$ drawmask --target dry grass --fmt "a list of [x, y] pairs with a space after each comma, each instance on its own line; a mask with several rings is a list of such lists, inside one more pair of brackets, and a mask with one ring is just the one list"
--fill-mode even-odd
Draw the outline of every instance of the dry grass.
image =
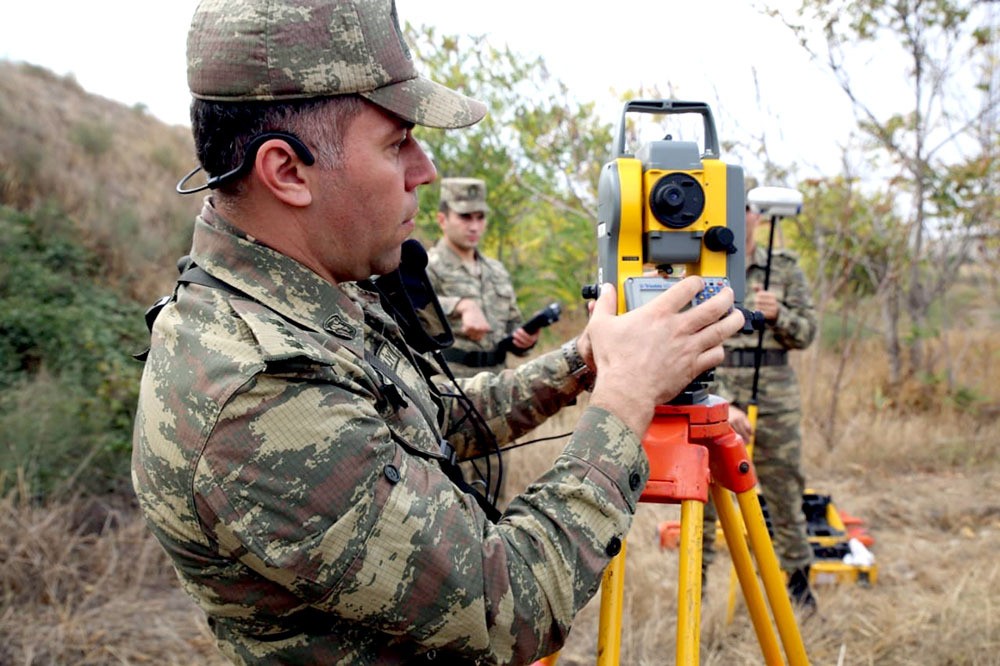
[[0, 531], [7, 536], [0, 543], [0, 664], [10, 665], [223, 664], [204, 623], [180, 589], [159, 545], [153, 541], [133, 506], [112, 506], [98, 501], [79, 499], [54, 506], [38, 507], [23, 503], [13, 494], [0, 501]]
[[[880, 575], [875, 586], [821, 587], [821, 614], [800, 626], [813, 664], [938, 664], [977, 665], [1000, 664], [1000, 624], [995, 615], [1000, 598], [1000, 466], [994, 445], [999, 436], [994, 420], [944, 407], [914, 415], [874, 405], [870, 394], [879, 377], [877, 357], [869, 349], [858, 363], [846, 394], [845, 435], [831, 450], [807, 421], [805, 436], [807, 475], [813, 488], [832, 495], [837, 506], [865, 519], [874, 537]], [[0, 664], [43, 666], [58, 664], [222, 664], [200, 613], [179, 590], [167, 561], [130, 506], [113, 506], [80, 500], [41, 508], [11, 497], [0, 502], [0, 528], [7, 537], [0, 545]], [[630, 539], [627, 561], [622, 664], [673, 664], [677, 597], [675, 552], [660, 550], [655, 526], [662, 520], [677, 517], [677, 507], [641, 504]], [[725, 622], [729, 559], [721, 555], [711, 573], [703, 612], [702, 664], [762, 664], [758, 642], [741, 605], [731, 626]], [[510, 489], [525, 486], [557, 456], [564, 442], [555, 439], [509, 453]], [[598, 600], [582, 610], [559, 663], [595, 664]], [[541, 437], [569, 432], [583, 404], [569, 409], [535, 433]], [[823, 387], [827, 359], [821, 354], [814, 370], [811, 356], [797, 359], [801, 373]], [[817, 389], [807, 392], [807, 412], [817, 411], [826, 397]], [[981, 357], [992, 358], [998, 345], [977, 336]], [[982, 362], [961, 370], [972, 384], [976, 372], [989, 372]]]

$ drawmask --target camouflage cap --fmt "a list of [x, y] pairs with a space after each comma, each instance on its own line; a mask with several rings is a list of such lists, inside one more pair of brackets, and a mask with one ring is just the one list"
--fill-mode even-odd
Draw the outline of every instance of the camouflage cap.
[[198, 99], [227, 102], [292, 100], [355, 93], [408, 121], [429, 127], [454, 128], [469, 126], [481, 120], [487, 110], [484, 104], [418, 75], [399, 26], [394, 0], [201, 0], [193, 16], [187, 40], [188, 81], [192, 95]]
[[444, 178], [441, 182], [441, 201], [448, 204], [449, 209], [461, 214], [476, 212], [488, 213], [488, 207], [486, 203], [486, 186], [485, 181], [473, 178]]

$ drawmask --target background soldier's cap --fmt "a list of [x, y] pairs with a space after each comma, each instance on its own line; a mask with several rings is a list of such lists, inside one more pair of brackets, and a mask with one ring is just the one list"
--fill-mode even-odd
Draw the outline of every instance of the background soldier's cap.
[[486, 185], [484, 180], [470, 178], [446, 178], [441, 180], [441, 201], [448, 204], [449, 209], [461, 214], [476, 212], [486, 213], [488, 209], [486, 202]]
[[429, 127], [458, 128], [477, 123], [487, 112], [484, 104], [418, 75], [399, 26], [394, 0], [201, 0], [193, 16], [187, 40], [188, 84], [194, 98], [225, 102], [293, 100], [356, 93], [408, 121]]

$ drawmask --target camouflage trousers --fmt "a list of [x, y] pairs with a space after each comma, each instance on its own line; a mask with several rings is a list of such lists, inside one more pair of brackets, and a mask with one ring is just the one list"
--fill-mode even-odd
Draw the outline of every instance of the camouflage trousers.
[[[808, 540], [805, 514], [801, 508], [805, 482], [801, 469], [801, 440], [800, 413], [796, 410], [781, 413], [762, 415], [757, 419], [753, 457], [759, 488], [764, 498], [775, 550], [782, 569], [789, 573], [812, 562], [812, 550]], [[702, 571], [706, 571], [716, 556], [715, 544], [717, 512], [710, 500], [705, 509]]]

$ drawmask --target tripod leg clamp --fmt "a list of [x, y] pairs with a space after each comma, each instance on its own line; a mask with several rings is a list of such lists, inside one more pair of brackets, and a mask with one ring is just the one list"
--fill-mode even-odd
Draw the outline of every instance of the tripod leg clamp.
[[757, 486], [757, 479], [754, 467], [742, 439], [735, 432], [731, 432], [726, 435], [718, 438], [712, 443], [709, 459], [712, 480], [719, 485], [736, 493], [745, 492]]

